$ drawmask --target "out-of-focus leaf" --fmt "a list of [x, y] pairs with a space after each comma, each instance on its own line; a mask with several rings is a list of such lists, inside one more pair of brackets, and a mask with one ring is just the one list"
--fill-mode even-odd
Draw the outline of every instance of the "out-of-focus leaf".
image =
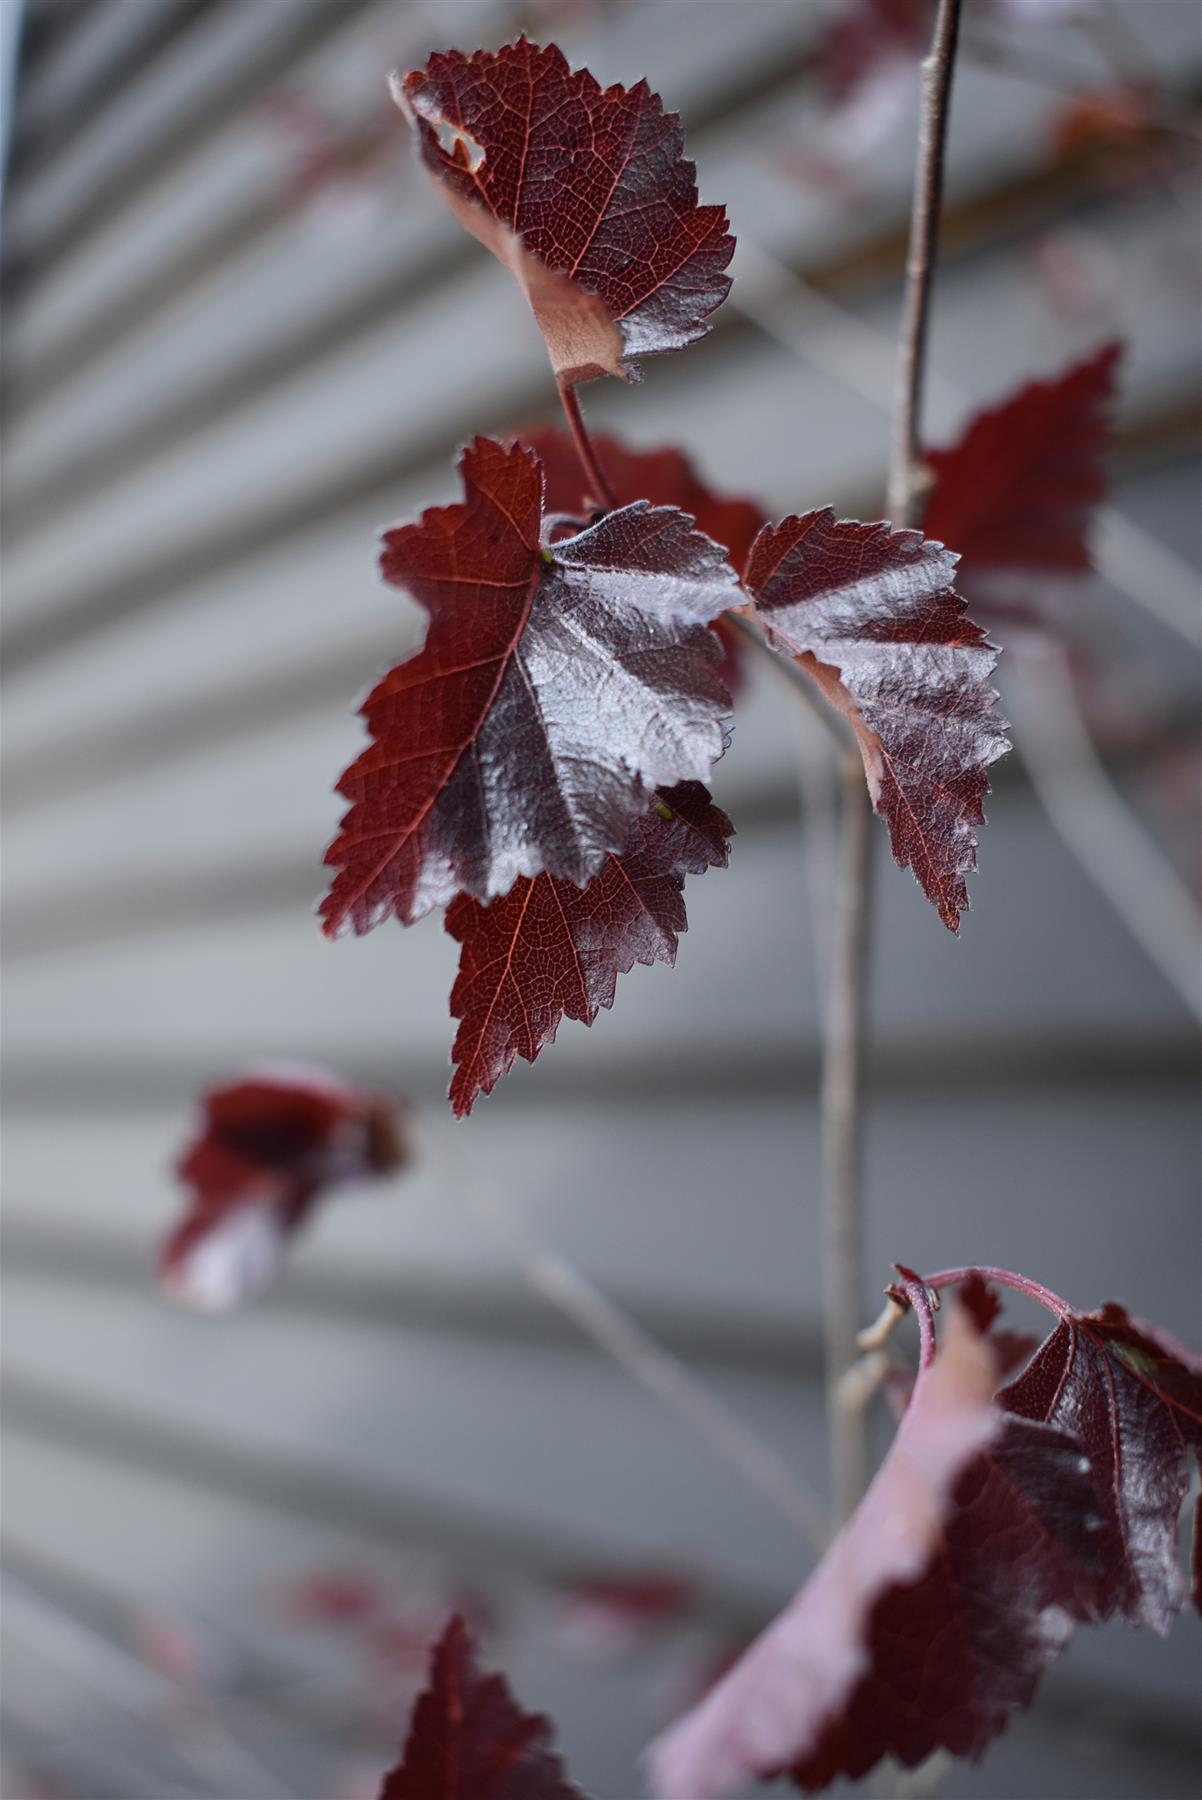
[[566, 1779], [560, 1757], [552, 1746], [552, 1727], [545, 1717], [522, 1711], [501, 1675], [482, 1675], [477, 1666], [474, 1645], [463, 1619], [453, 1616], [432, 1654], [429, 1683], [415, 1705], [401, 1763], [386, 1776], [379, 1800], [584, 1800], [579, 1790]]
[[1092, 568], [1088, 535], [1095, 507], [1105, 498], [1107, 480], [1104, 459], [1109, 437], [1108, 416], [1122, 347], [1113, 341], [1053, 379], [1030, 382], [1002, 404], [976, 415], [953, 447], [923, 453], [934, 480], [922, 521], [925, 534], [954, 547], [961, 559], [957, 577], [971, 603], [991, 601], [990, 580], [999, 572], [1074, 575]]
[[339, 1183], [393, 1172], [409, 1155], [398, 1103], [350, 1088], [323, 1071], [280, 1065], [257, 1070], [202, 1097], [199, 1127], [177, 1164], [177, 1173], [189, 1196], [183, 1215], [165, 1238], [159, 1253], [160, 1281], [171, 1296], [203, 1310], [223, 1311], [261, 1291], [275, 1275], [287, 1242], [307, 1219], [321, 1194]]

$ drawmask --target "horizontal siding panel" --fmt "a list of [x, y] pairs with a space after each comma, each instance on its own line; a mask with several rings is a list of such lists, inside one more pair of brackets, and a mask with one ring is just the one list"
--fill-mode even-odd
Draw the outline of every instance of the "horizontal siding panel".
[[[412, 161], [402, 120], [372, 191], [294, 205], [295, 148], [271, 110], [281, 89], [308, 95], [353, 134], [390, 122], [382, 75], [440, 43], [512, 36], [518, 11], [506, 0], [399, 6], [395, 0], [105, 0], [48, 33], [21, 95], [6, 244], [15, 276], [6, 322], [5, 547], [5, 1541], [19, 1604], [5, 1607], [6, 1769], [52, 1743], [101, 1800], [180, 1793], [341, 1793], [354, 1756], [381, 1767], [400, 1729], [398, 1692], [367, 1722], [363, 1662], [282, 1624], [272, 1584], [315, 1566], [372, 1566], [402, 1594], [447, 1571], [505, 1602], [489, 1646], [525, 1695], [557, 1716], [574, 1773], [590, 1793], [630, 1793], [656, 1705], [651, 1654], [600, 1669], [560, 1653], [546, 1583], [580, 1566], [696, 1562], [707, 1629], [750, 1628], [794, 1588], [811, 1554], [760, 1497], [532, 1291], [492, 1208], [517, 1214], [689, 1364], [816, 1489], [823, 1487], [816, 946], [829, 906], [823, 820], [800, 821], [796, 762], [825, 766], [830, 748], [764, 671], [753, 674], [713, 787], [739, 827], [730, 868], [693, 881], [677, 970], [634, 970], [591, 1033], [575, 1025], [460, 1124], [445, 1106], [456, 948], [434, 920], [331, 946], [313, 919], [338, 772], [363, 741], [354, 698], [419, 640], [418, 611], [375, 576], [378, 529], [452, 497], [458, 442], [549, 414], [555, 395], [539, 337], [504, 272], [458, 232]], [[1201, 1178], [1190, 1020], [1050, 829], [1016, 760], [1000, 772], [962, 939], [949, 939], [879, 831], [863, 1315], [870, 1316], [893, 1260], [1024, 1267], [1083, 1306], [1116, 1296], [1189, 1338], [1197, 1334], [1196, 1200]], [[797, 160], [822, 148], [813, 5], [663, 0], [652, 6], [560, 7], [534, 24], [606, 81], [647, 77], [684, 116], [704, 198], [725, 200], [743, 240], [743, 285], [690, 357], [649, 359], [643, 386], [592, 385], [588, 416], [639, 444], [691, 443], [716, 486], [761, 493], [768, 509], [878, 506], [912, 154], [909, 119], [884, 132], [862, 164], [863, 198], [803, 178]], [[1179, 454], [1201, 392], [1193, 289], [1181, 276], [1182, 192], [1114, 186], [1099, 163], [1057, 164], [1047, 138], [1056, 94], [966, 61], [957, 78], [947, 252], [938, 287], [929, 435], [947, 437], [970, 408], [1122, 331], [1135, 337], [1123, 384], [1121, 509], [1186, 562], [1198, 559], [1197, 467]], [[171, 1171], [200, 1089], [256, 1059], [310, 1059], [413, 1096], [416, 1157], [397, 1181], [347, 1189], [319, 1212], [263, 1304], [219, 1323], [171, 1308], [154, 1285], [153, 1248], [181, 1202]], [[1191, 1713], [1201, 1629], [1192, 1617], [1166, 1642], [1084, 1633], [1031, 1716], [944, 1786], [958, 1800], [1192, 1794]], [[169, 1733], [114, 1711], [34, 1630], [38, 1594], [114, 1625], [130, 1606], [197, 1619], [272, 1681], [241, 1680], [232, 1728], [273, 1777], [181, 1765]], [[1099, 583], [1080, 602], [1087, 640], [1124, 645], [1124, 680], [1176, 721], [1196, 709], [1196, 665], [1137, 606]], [[1056, 221], [1113, 264], [1103, 305], [1066, 319], [1032, 278], [1032, 246]], [[1199, 69], [1195, 0], [1162, 0], [1147, 68], [1194, 107]], [[1080, 30], [1060, 30], [1048, 53], [1097, 80], [1104, 60]], [[773, 256], [804, 271], [815, 288], [771, 292]], [[1123, 752], [1116, 774], [1142, 795], [1140, 754]], [[791, 348], [753, 322], [763, 304]]]
[[[394, 1184], [351, 1190], [324, 1209], [294, 1253], [297, 1273], [413, 1283], [426, 1270], [437, 1284], [498, 1282], [518, 1276], [511, 1248], [477, 1216], [495, 1191], [605, 1288], [645, 1306], [713, 1312], [717, 1320], [750, 1316], [807, 1333], [817, 1323], [820, 1293], [816, 1093], [811, 1083], [786, 1096], [657, 1095], [652, 1072], [643, 1101], [616, 1111], [569, 1099], [539, 1108], [503, 1090], [463, 1127], [435, 1102], [419, 1114], [415, 1165]], [[1188, 1258], [1166, 1259], [1164, 1245], [1191, 1241], [1200, 1160], [1191, 1091], [1187, 1083], [1159, 1094], [1060, 1090], [1026, 1098], [1019, 1113], [1011, 1091], [879, 1093], [870, 1135], [866, 1317], [896, 1258], [927, 1269], [972, 1261], [1021, 1268], [1038, 1256], [1038, 1277], [1082, 1306], [1120, 1297], [1179, 1333], [1196, 1333], [1196, 1276]], [[195, 1093], [181, 1084], [152, 1109], [145, 1099], [64, 1130], [53, 1108], [14, 1113], [6, 1133], [6, 1218], [19, 1242], [21, 1228], [70, 1237], [73, 1221], [126, 1247], [149, 1283], [152, 1247], [179, 1204], [169, 1168], [187, 1136]]]
[[[222, 420], [71, 512], [73, 530], [44, 530], [7, 553], [7, 601], [14, 676], [53, 626], [99, 624], [170, 590], [173, 567], [194, 569], [261, 533], [270, 539], [310, 522], [314, 510], [353, 502], [357, 485], [391, 493], [393, 480], [447, 458], [477, 420], [502, 431], [547, 407], [549, 386], [542, 348], [512, 284], [482, 255], [447, 291], [428, 296], [402, 320], [386, 322], [251, 409]], [[847, 396], [831, 376], [737, 331], [720, 334], [695, 353], [695, 381], [667, 362], [632, 394], [599, 393], [593, 411], [600, 424], [617, 420], [634, 441], [676, 439], [700, 446], [716, 480], [762, 492], [776, 510], [876, 486], [884, 432], [878, 409], [859, 396]], [[1071, 345], [1031, 298], [1024, 259], [1005, 250], [949, 270], [943, 288], [953, 324], [941, 333], [939, 367], [960, 386], [992, 396], [1012, 385], [1016, 366], [1055, 367], [1095, 344], [1100, 333], [1090, 325]], [[1131, 277], [1128, 320], [1135, 328], [1131, 391], [1159, 396], [1193, 375], [1193, 325], [1188, 304], [1158, 298], [1152, 278]], [[1129, 268], [1143, 267], [1164, 244], [1165, 217], [1133, 206], [1115, 222]], [[718, 426], [736, 405], [763, 422], [753, 436], [733, 438]], [[885, 297], [868, 314], [871, 323], [892, 330], [895, 305]], [[944, 436], [950, 421], [947, 405], [932, 418], [932, 432]], [[410, 368], [402, 392], [386, 373]], [[479, 331], [480, 308], [492, 309], [488, 332]], [[414, 368], [406, 360], [417, 342], [425, 353]], [[1014, 346], [1016, 330], [1030, 339], [1021, 355]], [[22, 630], [32, 640], [28, 652], [18, 649]], [[821, 433], [805, 428], [816, 417], [824, 420]]]
[[[109, 311], [121, 294], [133, 296], [148, 276], [177, 258], [190, 239], [221, 236], [238, 217], [254, 217], [281, 283], [299, 282], [293, 301], [303, 305], [311, 283], [324, 287], [308, 230], [297, 240], [286, 187], [296, 154], [288, 137], [271, 124], [268, 85], [239, 118], [175, 169], [123, 224], [121, 233], [85, 246], [69, 265], [49, 270], [39, 305], [14, 323], [14, 367], [39, 379], [97, 311]], [[596, 21], [580, 30], [567, 15], [555, 35], [568, 54], [585, 45], [601, 79], [629, 80], [631, 67], [661, 69], [672, 105], [693, 105], [762, 64], [766, 49], [776, 45], [790, 61], [802, 52], [795, 10], [775, 0], [760, 0], [750, 16], [726, 5], [709, 9], [707, 32], [681, 35], [672, 14], [661, 7], [622, 9], [603, 32], [602, 63], [597, 65]], [[342, 120], [368, 120], [387, 107], [385, 78], [391, 67], [423, 61], [428, 49], [456, 42], [496, 42], [514, 33], [515, 10], [494, 0], [457, 0], [453, 13], [406, 12], [387, 0], [365, 12], [360, 4], [346, 11], [339, 29], [337, 8], [329, 9], [336, 28], [331, 38], [287, 76], [287, 83]], [[396, 207], [401, 230], [345, 234], [333, 263], [349, 293], [364, 271], [404, 249], [404, 206]], [[237, 295], [239, 269], [218, 266], [206, 297], [221, 310], [224, 290]], [[449, 221], [439, 216], [435, 242], [458, 243]], [[411, 194], [418, 181], [397, 179], [397, 195]], [[255, 244], [247, 271], [251, 281], [262, 258]], [[128, 248], [124, 265], [114, 254], [115, 240]], [[398, 115], [394, 124], [399, 138], [406, 130]]]
[[[245, 805], [254, 780], [234, 773], [229, 834], [190, 835], [186, 812], [174, 824], [174, 882], [156, 929], [153, 891], [144, 894], [135, 851], [131, 879], [44, 890], [39, 903], [8, 915], [7, 1030], [13, 1053], [111, 1049], [148, 1054], [240, 1044], [266, 1049], [296, 1040], [348, 1052], [355, 1046], [409, 1054], [446, 1042], [445, 1003], [457, 949], [432, 917], [406, 933], [395, 927], [333, 944], [321, 938], [309, 908], [323, 890], [320, 853], [325, 834], [316, 815], [308, 848], [281, 869], [245, 864], [256, 843], [272, 845], [272, 810]], [[987, 1038], [992, 1031], [1113, 1031], [1135, 1040], [1183, 1025], [1182, 1013], [1028, 801], [1000, 793], [994, 798], [971, 915], [958, 944], [949, 939], [908, 875], [883, 881], [876, 1020], [882, 1040], [932, 1033]], [[810, 1045], [816, 1036], [809, 891], [799, 844], [768, 832], [736, 837], [729, 871], [712, 871], [689, 882], [690, 927], [674, 971], [637, 969], [623, 979], [621, 1004], [590, 1035], [566, 1025], [557, 1061], [577, 1039], [590, 1057], [625, 1056], [644, 1034], [684, 1045], [711, 1017], [722, 1020], [721, 1044]], [[112, 859], [111, 839], [98, 827], [90, 852], [93, 868]], [[146, 831], [172, 831], [169, 797]], [[390, 991], [405, 996], [401, 1009], [379, 1003]], [[876, 842], [884, 876], [885, 836], [878, 828]], [[103, 946], [91, 950], [87, 937], [103, 928]], [[30, 959], [15, 961], [23, 938]], [[238, 903], [222, 908], [225, 887]]]

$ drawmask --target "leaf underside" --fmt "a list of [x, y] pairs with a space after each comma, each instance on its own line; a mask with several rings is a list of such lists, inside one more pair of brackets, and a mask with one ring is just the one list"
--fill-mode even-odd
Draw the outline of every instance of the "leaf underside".
[[[1075, 1626], [1115, 1616], [1162, 1631], [1184, 1596], [1175, 1540], [1191, 1454], [1202, 1446], [1202, 1360], [1113, 1304], [1085, 1316], [1062, 1307], [1058, 1323], [1022, 1373], [986, 1405], [1002, 1355], [983, 1332], [997, 1312], [992, 1293], [974, 1273], [931, 1371], [920, 1375], [893, 1447], [864, 1501], [795, 1599], [701, 1704], [652, 1748], [652, 1765], [660, 1800], [708, 1800], [750, 1775], [788, 1774], [803, 1791], [819, 1791], [840, 1777], [859, 1779], [887, 1755], [912, 1766], [938, 1750], [975, 1758], [1033, 1695], [1041, 1672], [1066, 1647]], [[979, 1355], [988, 1351], [989, 1368], [983, 1380]]]
[[559, 379], [569, 384], [605, 373], [636, 378], [635, 356], [681, 349], [704, 335], [708, 318], [730, 291], [725, 269], [735, 248], [722, 207], [698, 205], [694, 165], [683, 158], [681, 122], [644, 83], [602, 90], [588, 70], [572, 70], [555, 44], [540, 48], [524, 37], [496, 52], [436, 54], [393, 87], [395, 96], [418, 133], [422, 159], [457, 218], [511, 269], [533, 308]]
[[968, 617], [954, 586], [955, 554], [915, 531], [892, 531], [888, 524], [838, 520], [828, 508], [764, 527], [753, 547], [743, 581], [773, 645], [799, 659], [833, 706], [848, 718], [856, 733], [874, 806], [887, 823], [895, 860], [911, 870], [951, 931], [969, 904], [966, 877], [976, 866], [976, 827], [983, 822], [989, 766], [1009, 748], [989, 678], [998, 654]]
[[[701, 1702], [651, 1747], [650, 1766], [658, 1800], [711, 1800], [754, 1776], [766, 1778], [792, 1768], [802, 1786], [824, 1786], [851, 1757], [865, 1770], [890, 1749], [897, 1729], [887, 1687], [895, 1662], [906, 1671], [912, 1696], [923, 1688], [922, 1654], [942, 1605], [957, 1640], [953, 1650], [965, 1650], [953, 1599], [943, 1589], [924, 1596], [922, 1615], [898, 1640], [877, 1674], [873, 1621], [894, 1595], [919, 1593], [931, 1578], [944, 1581], [942, 1524], [961, 1473], [996, 1433], [999, 1416], [989, 1402], [996, 1371], [992, 1353], [967, 1316], [956, 1310], [938, 1357], [919, 1382], [891, 1450], [863, 1501], [795, 1597]], [[915, 1716], [915, 1730], [939, 1736], [942, 1706], [936, 1717]], [[869, 1685], [876, 1683], [884, 1703], [874, 1719]], [[852, 1723], [867, 1733], [859, 1747], [847, 1742]]]

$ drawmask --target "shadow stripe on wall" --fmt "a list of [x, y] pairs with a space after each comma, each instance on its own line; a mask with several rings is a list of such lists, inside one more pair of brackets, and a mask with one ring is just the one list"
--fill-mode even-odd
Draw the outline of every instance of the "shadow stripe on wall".
[[[1128, 1034], [1024, 1037], [990, 1032], [971, 1038], [961, 1035], [878, 1043], [871, 1054], [871, 1085], [879, 1096], [1092, 1092], [1186, 1093], [1195, 1090], [1200, 1070], [1200, 1049], [1192, 1031], [1138, 1038]], [[714, 1055], [673, 1042], [647, 1045], [640, 1056], [599, 1055], [578, 1064], [548, 1058], [538, 1064], [537, 1078], [511, 1080], [504, 1099], [507, 1109], [555, 1106], [600, 1109], [657, 1109], [679, 1101], [736, 1107], [749, 1102], [795, 1106], [814, 1102], [820, 1070], [819, 1046], [728, 1045]], [[92, 1058], [39, 1054], [6, 1058], [3, 1103], [50, 1115], [180, 1107], [180, 1099], [207, 1087], [221, 1063], [220, 1051], [189, 1056], [113, 1054]], [[337, 1062], [343, 1078], [405, 1092], [416, 1102], [442, 1108], [450, 1069], [447, 1051], [366, 1057], [340, 1051]], [[297, 1061], [324, 1062], [328, 1047], [308, 1041], [289, 1045]]]
[[[96, 1402], [78, 1400], [48, 1382], [7, 1375], [0, 1391], [9, 1428], [19, 1442], [21, 1435], [199, 1491], [231, 1497], [270, 1516], [296, 1519], [352, 1533], [364, 1542], [398, 1551], [426, 1550], [451, 1560], [459, 1572], [486, 1577], [508, 1571], [536, 1581], [571, 1582], [608, 1559], [595, 1544], [474, 1514], [440, 1501], [333, 1478], [326, 1472], [240, 1445], [236, 1447]], [[1195, 1768], [1202, 1746], [1193, 1710], [1053, 1672], [1040, 1691], [1035, 1712], [1022, 1720], [1018, 1729], [1084, 1735], [1092, 1751], [1155, 1752]], [[762, 1628], [781, 1599], [738, 1585], [710, 1581], [699, 1591], [700, 1614], [737, 1632], [750, 1634]]]
[[[497, 1346], [508, 1344], [597, 1357], [597, 1347], [561, 1315], [516, 1283], [443, 1276], [430, 1270], [381, 1276], [322, 1268], [292, 1268], [257, 1306], [270, 1313], [344, 1327], [384, 1327], [474, 1340]], [[788, 1380], [819, 1379], [821, 1350], [819, 1329], [762, 1316], [650, 1302], [610, 1289], [611, 1298], [661, 1345], [686, 1362]], [[6, 1282], [34, 1279], [144, 1297], [154, 1291], [153, 1244], [141, 1239], [77, 1227], [68, 1235], [30, 1223], [5, 1223], [1, 1235]]]

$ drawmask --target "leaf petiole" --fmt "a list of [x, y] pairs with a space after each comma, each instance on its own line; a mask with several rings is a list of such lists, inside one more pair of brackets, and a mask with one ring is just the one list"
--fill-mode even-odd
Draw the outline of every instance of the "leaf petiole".
[[594, 499], [607, 510], [615, 510], [619, 504], [616, 493], [602, 468], [584, 422], [574, 385], [559, 380], [557, 384], [561, 402], [573, 443], [581, 462]]
[[1055, 1314], [1063, 1317], [1072, 1313], [1073, 1309], [1069, 1303], [1049, 1289], [1020, 1274], [990, 1266], [971, 1265], [938, 1272], [923, 1278], [926, 1287], [936, 1292], [946, 1287], [953, 1286], [975, 1274], [987, 1282], [1006, 1287], [1025, 1295]]

